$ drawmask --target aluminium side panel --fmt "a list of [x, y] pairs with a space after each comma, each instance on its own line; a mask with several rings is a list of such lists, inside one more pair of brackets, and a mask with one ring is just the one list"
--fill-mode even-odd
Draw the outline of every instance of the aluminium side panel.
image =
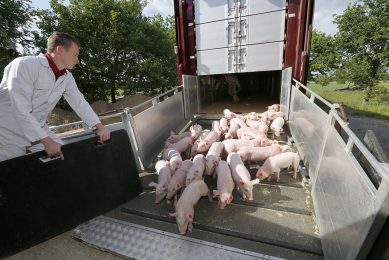
[[197, 76], [187, 75], [183, 75], [183, 85], [184, 97], [185, 115], [185, 119], [190, 120], [193, 116], [195, 114], [199, 112], [199, 102], [198, 98], [199, 88], [199, 83], [198, 78]]
[[225, 19], [230, 17], [231, 18], [236, 17], [236, 11], [237, 3], [233, 0], [195, 0], [195, 21], [196, 25]]
[[184, 120], [184, 114], [183, 93], [179, 92], [148, 109], [134, 116], [134, 129], [140, 155], [142, 162], [145, 167], [148, 167], [156, 157], [163, 149], [165, 140], [169, 135], [170, 130], [178, 130]]
[[282, 69], [283, 49], [283, 42], [274, 42], [270, 43], [267, 43], [241, 46], [238, 52], [237, 56], [238, 72], [250, 72], [263, 71], [280, 70]]
[[331, 127], [318, 173], [316, 183], [312, 192], [316, 215], [317, 222], [319, 226], [322, 245], [325, 258], [330, 259], [355, 259], [371, 227], [376, 214], [377, 201], [376, 190], [364, 171], [356, 161], [352, 154], [348, 153], [345, 149], [346, 145], [341, 137], [332, 126]]
[[281, 94], [280, 92], [280, 111], [284, 113], [286, 121], [287, 120], [289, 120], [289, 108], [291, 95], [292, 69], [291, 67], [290, 67], [283, 70], [282, 71]]
[[238, 36], [240, 40], [240, 45], [256, 44], [261, 43], [280, 41], [284, 41], [285, 17], [285, 10], [281, 10], [279, 11], [253, 15], [244, 17], [240, 17], [239, 21]]
[[253, 15], [254, 14], [270, 12], [286, 9], [286, 0], [273, 0], [269, 1], [247, 0], [240, 0], [240, 7], [239, 12], [241, 16]]
[[198, 75], [206, 75], [219, 74], [232, 73], [236, 72], [236, 48], [222, 48], [220, 49], [214, 49], [199, 51], [197, 53], [197, 65]]
[[319, 163], [319, 156], [324, 144], [328, 118], [330, 116], [314, 103], [303, 93], [295, 87], [292, 87], [292, 94], [291, 105], [289, 115], [289, 128], [295, 141], [299, 148], [300, 155], [304, 161], [308, 163], [309, 176], [313, 182], [316, 178], [315, 174]]
[[235, 27], [236, 27], [235, 23], [235, 19], [225, 19], [223, 20], [217, 21], [204, 24], [196, 25], [196, 48], [199, 52], [199, 50], [203, 50], [219, 48], [223, 48], [236, 45]]

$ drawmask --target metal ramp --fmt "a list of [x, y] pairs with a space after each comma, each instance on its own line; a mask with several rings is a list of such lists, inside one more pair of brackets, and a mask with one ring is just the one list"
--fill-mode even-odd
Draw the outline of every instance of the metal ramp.
[[76, 228], [74, 232], [74, 237], [90, 245], [126, 258], [145, 259], [208, 259], [211, 255], [213, 259], [235, 259], [239, 260], [248, 259], [282, 259], [279, 258], [226, 246], [197, 239], [183, 236], [119, 220], [103, 216], [100, 216], [85, 223]]

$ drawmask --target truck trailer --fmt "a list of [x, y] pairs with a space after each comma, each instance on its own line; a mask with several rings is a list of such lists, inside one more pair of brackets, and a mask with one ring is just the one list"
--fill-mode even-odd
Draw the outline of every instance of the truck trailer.
[[[339, 114], [339, 105], [327, 101], [306, 87], [314, 5], [314, 0], [196, 0], [174, 0], [177, 42], [176, 61], [180, 85], [141, 104], [100, 118], [102, 120], [116, 118], [118, 122], [105, 125], [112, 131], [111, 141], [100, 145], [92, 129], [85, 128], [82, 132], [63, 135], [65, 161], [47, 157], [43, 151], [0, 162], [0, 257], [29, 258], [28, 248], [51, 241], [57, 236], [72, 230], [71, 237], [83, 244], [76, 250], [83, 250], [90, 247], [129, 259], [388, 259], [389, 168], [375, 158], [372, 153], [356, 136]], [[171, 130], [181, 133], [198, 123], [204, 129], [211, 129], [213, 121], [221, 119], [225, 108], [242, 115], [251, 112], [264, 112], [271, 104], [279, 104], [287, 126], [279, 137], [270, 136], [282, 144], [287, 144], [300, 155], [300, 169], [296, 180], [285, 170], [281, 171], [280, 181], [270, 180], [260, 181], [253, 189], [254, 200], [243, 200], [234, 189], [234, 200], [223, 211], [217, 207], [217, 200], [201, 199], [195, 208], [192, 233], [179, 235], [175, 218], [168, 215], [174, 211], [173, 202], [166, 200], [154, 204], [155, 192], [148, 184], [158, 179], [155, 168]], [[226, 78], [232, 74], [239, 82], [238, 102], [232, 98]], [[51, 256], [41, 255], [42, 258], [79, 258], [75, 251]], [[245, 164], [253, 180], [262, 162]], [[91, 252], [86, 258], [103, 259], [109, 256]], [[51, 128], [58, 129], [82, 123], [82, 121]], [[341, 133], [335, 128], [335, 124], [340, 125]], [[212, 189], [213, 185], [211, 179], [207, 184]]]

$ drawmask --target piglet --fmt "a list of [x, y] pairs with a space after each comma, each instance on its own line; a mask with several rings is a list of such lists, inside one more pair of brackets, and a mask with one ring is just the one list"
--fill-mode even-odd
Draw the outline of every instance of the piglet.
[[220, 209], [224, 209], [227, 205], [231, 203], [233, 199], [232, 192], [234, 187], [234, 183], [231, 175], [231, 171], [229, 166], [227, 162], [222, 160], [218, 163], [218, 164], [215, 170], [217, 175], [217, 190], [213, 190], [213, 197], [219, 197], [219, 200], [218, 205]]
[[149, 187], [155, 187], [156, 189], [156, 196], [155, 203], [160, 203], [163, 198], [167, 195], [168, 188], [168, 184], [171, 178], [171, 171], [169, 166], [169, 162], [164, 160], [161, 160], [156, 163], [155, 168], [158, 175], [158, 183], [152, 182], [149, 183]]
[[224, 147], [223, 143], [219, 142], [214, 142], [216, 143], [213, 143], [206, 156], [206, 163], [205, 168], [207, 175], [212, 175], [213, 172], [215, 168], [220, 160], [221, 155], [224, 149]]
[[246, 125], [252, 128], [259, 129], [265, 127], [263, 126], [267, 126], [267, 124], [259, 120], [257, 121], [249, 119], [246, 120]]
[[168, 146], [168, 148], [172, 148], [181, 153], [185, 152], [193, 143], [194, 142], [192, 137], [190, 136], [189, 136], [182, 139], [176, 143], [174, 143]]
[[220, 126], [220, 122], [215, 120], [215, 121], [212, 122], [212, 130], [218, 133], [219, 137], [219, 140], [222, 135], [222, 127]]
[[192, 158], [197, 154], [198, 154], [197, 150], [199, 142], [200, 142], [200, 139], [197, 139], [194, 143], [191, 148], [190, 155], [191, 159]]
[[233, 152], [228, 155], [227, 160], [231, 170], [232, 176], [237, 185], [238, 192], [241, 194], [243, 199], [253, 200], [253, 185], [257, 184], [259, 181], [258, 179], [252, 180], [248, 170], [247, 169], [244, 164], [240, 157], [237, 153]]
[[188, 130], [187, 132], [184, 132], [180, 134], [176, 134], [170, 135], [167, 141], [169, 141], [171, 143], [175, 143], [186, 137], [191, 136], [191, 134]]
[[251, 141], [247, 140], [237, 139], [228, 139], [230, 140], [225, 140], [222, 142], [224, 146], [225, 150], [227, 154], [238, 151], [239, 149], [239, 148], [247, 146], [254, 146], [254, 145]]
[[229, 128], [227, 133], [225, 135], [225, 139], [232, 139], [237, 138], [237, 132], [240, 127], [239, 126], [237, 123], [232, 123]]
[[193, 125], [190, 128], [190, 132], [193, 139], [197, 139], [200, 135], [202, 132], [202, 126], [197, 124]]
[[193, 160], [193, 166], [192, 166], [187, 174], [186, 179], [186, 186], [187, 186], [193, 181], [197, 179], [202, 179], [203, 174], [205, 169], [205, 159], [204, 155], [200, 154], [199, 154], [195, 156]]
[[273, 131], [276, 136], [280, 136], [280, 134], [283, 130], [283, 126], [285, 122], [283, 118], [281, 117], [277, 117], [277, 119], [276, 117], [270, 126], [270, 129]]
[[237, 152], [240, 156], [243, 162], [247, 161], [256, 162], [260, 161], [265, 160], [270, 157], [281, 153], [282, 151], [287, 149], [288, 147], [289, 146], [284, 147], [280, 146], [276, 141], [272, 145], [263, 147], [244, 147], [240, 148]]
[[277, 182], [279, 182], [280, 174], [280, 172], [282, 168], [286, 168], [291, 166], [293, 169], [294, 175], [293, 175], [296, 180], [297, 176], [297, 173], [300, 159], [298, 153], [289, 152], [285, 152], [268, 158], [264, 163], [258, 170], [256, 175], [259, 180], [264, 180], [262, 179], [271, 178], [272, 173], [275, 173], [277, 177]]
[[207, 136], [205, 139], [200, 141], [197, 148], [197, 152], [200, 153], [208, 151], [211, 146], [213, 143], [218, 141], [220, 137], [218, 133], [214, 131], [211, 131]]
[[241, 128], [242, 127], [247, 127], [247, 125], [242, 118], [233, 118], [230, 122], [230, 124], [239, 124], [237, 125]]
[[274, 104], [273, 105], [266, 107], [268, 108], [268, 112], [269, 111], [279, 112], [280, 110], [280, 105], [278, 104]]
[[219, 121], [220, 126], [222, 130], [222, 134], [224, 134], [228, 131], [229, 127], [228, 128], [228, 123], [227, 119], [223, 117], [223, 119], [222, 117]]
[[230, 120], [237, 117], [237, 115], [229, 110], [230, 109], [224, 109], [223, 111], [224, 117], [228, 120]]
[[194, 207], [202, 196], [206, 196], [210, 197], [209, 189], [203, 180], [196, 180], [186, 187], [177, 203], [176, 208], [176, 212], [168, 214], [171, 216], [176, 217], [176, 221], [178, 226], [179, 232], [181, 235], [185, 235], [187, 231], [192, 232], [193, 226], [194, 211]]
[[280, 111], [278, 112], [268, 112], [268, 116], [269, 120], [273, 121], [274, 120], [279, 117], [285, 118], [284, 117], [284, 113]]
[[173, 196], [175, 196], [180, 189], [185, 186], [186, 178], [187, 174], [192, 166], [193, 166], [193, 162], [189, 160], [184, 160], [186, 161], [183, 161], [180, 168], [176, 170], [175, 174], [172, 177], [168, 185], [168, 191], [166, 197], [166, 198], [170, 200]]
[[251, 112], [245, 115], [245, 117], [246, 121], [248, 119], [257, 121], [259, 119], [260, 115], [258, 113], [254, 112]]
[[175, 171], [175, 170], [181, 167], [182, 159], [181, 154], [176, 150], [172, 148], [168, 148], [163, 151], [163, 158], [164, 160], [168, 160], [170, 163], [170, 168], [173, 174]]

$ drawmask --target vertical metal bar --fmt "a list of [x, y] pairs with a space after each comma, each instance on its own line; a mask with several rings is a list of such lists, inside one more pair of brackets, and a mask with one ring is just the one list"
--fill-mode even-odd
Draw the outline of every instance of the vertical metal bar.
[[326, 145], [327, 141], [335, 122], [335, 119], [333, 113], [335, 113], [336, 112], [334, 108], [332, 108], [329, 113], [329, 116], [326, 125], [326, 130], [324, 138], [322, 148], [321, 146], [320, 152], [318, 158], [318, 162], [315, 171], [314, 180], [312, 180], [312, 193], [316, 192], [315, 191], [316, 181], [318, 177], [318, 174], [321, 164], [323, 158]]
[[82, 126], [84, 130], [85, 131], [86, 131], [90, 130], [89, 126], [84, 122], [82, 122]]
[[349, 137], [347, 143], [346, 148], [345, 146], [345, 150], [347, 153], [351, 153], [354, 143], [354, 142], [351, 137]]
[[313, 93], [310, 93], [310, 100], [313, 104], [314, 103], [315, 97]]
[[199, 113], [201, 110], [201, 92], [200, 88], [201, 88], [200, 82], [201, 84], [200, 78], [201, 77], [197, 76], [197, 85], [198, 83], [197, 87], [198, 85], [197, 90], [197, 103], [198, 109], [197, 113]]
[[132, 116], [129, 109], [127, 107], [121, 115], [123, 124], [128, 134], [130, 139], [133, 152], [137, 166], [138, 170], [138, 172], [144, 171], [144, 168], [138, 147], [138, 144], [134, 129], [135, 124]]

